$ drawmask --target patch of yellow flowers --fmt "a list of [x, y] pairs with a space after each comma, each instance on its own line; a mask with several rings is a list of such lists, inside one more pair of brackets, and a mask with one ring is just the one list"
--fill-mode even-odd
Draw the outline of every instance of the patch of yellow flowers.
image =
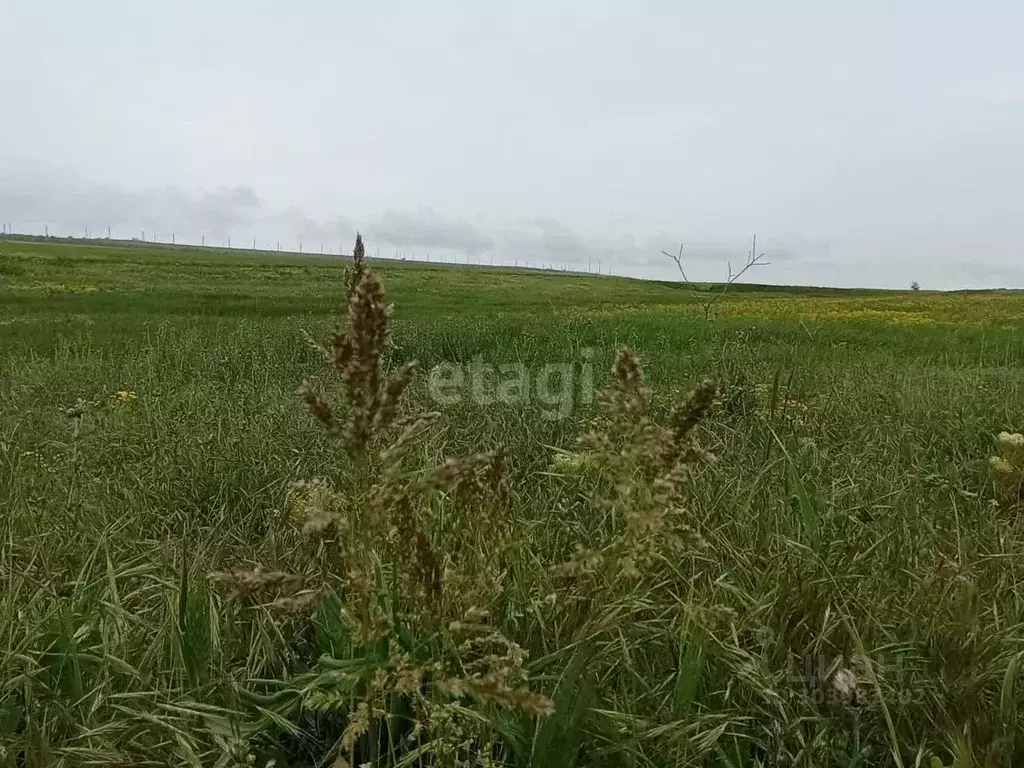
[[721, 303], [719, 314], [724, 317], [737, 317], [803, 321], [870, 322], [904, 326], [941, 325], [984, 326], [1024, 326], [1024, 295], [1009, 293], [971, 294], [879, 295], [873, 296], [775, 297], [728, 299]]
[[1003, 501], [1013, 504], [1024, 503], [1024, 434], [1003, 432], [997, 436], [997, 454], [990, 457], [990, 465], [993, 471], [996, 488]]
[[[714, 309], [715, 316], [725, 318], [804, 322], [882, 323], [899, 326], [921, 326], [1024, 327], [1024, 294], [1017, 292], [954, 293], [927, 293], [921, 294], [857, 294], [826, 296], [814, 296], [767, 294], [727, 296]], [[571, 308], [564, 312], [574, 318], [631, 315], [671, 315], [697, 318], [702, 316], [701, 308], [692, 302], [652, 303], [641, 304], [611, 304], [591, 309]]]
[[597, 473], [598, 469], [593, 458], [589, 453], [569, 451], [556, 449], [552, 455], [549, 471], [553, 474], [564, 476], [588, 476]]
[[111, 395], [111, 401], [113, 405], [122, 407], [131, 405], [133, 403], [137, 400], [137, 393], [133, 390], [119, 390]]

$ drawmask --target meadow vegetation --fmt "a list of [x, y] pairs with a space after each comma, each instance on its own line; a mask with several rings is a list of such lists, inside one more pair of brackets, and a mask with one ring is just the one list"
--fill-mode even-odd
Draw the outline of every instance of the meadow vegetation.
[[[612, 278], [320, 258], [121, 248], [1, 239], [0, 267], [0, 765], [435, 766], [1012, 766], [1024, 763], [1024, 530], [1024, 293], [937, 294], [732, 286], [707, 323], [697, 299], [681, 285]], [[478, 360], [539, 370], [556, 362], [593, 377], [594, 399], [579, 385], [564, 419], [534, 397], [511, 402], [467, 396], [439, 404], [430, 387], [431, 369]]]

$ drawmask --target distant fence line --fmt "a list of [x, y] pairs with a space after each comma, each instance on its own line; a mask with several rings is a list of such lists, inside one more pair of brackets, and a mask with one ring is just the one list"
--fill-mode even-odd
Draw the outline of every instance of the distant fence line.
[[[0, 237], [16, 240], [103, 244], [130, 247], [206, 249], [213, 251], [227, 250], [260, 253], [278, 253], [286, 255], [316, 255], [345, 257], [351, 255], [351, 245], [334, 246], [318, 243], [309, 248], [300, 239], [297, 243], [298, 249], [293, 251], [276, 240], [263, 246], [257, 238], [241, 240], [229, 236], [221, 238], [207, 238], [205, 234], [199, 236], [198, 240], [178, 237], [172, 232], [169, 240], [155, 233], [140, 229], [138, 236], [114, 237], [110, 226], [101, 229], [98, 236], [91, 227], [83, 227], [80, 235], [52, 233], [48, 224], [30, 228], [36, 231], [16, 230], [12, 222], [0, 222]], [[613, 261], [604, 259], [588, 259], [587, 264], [530, 259], [512, 259], [496, 257], [492, 254], [473, 256], [466, 254], [458, 256], [426, 252], [404, 251], [396, 249], [393, 256], [383, 255], [378, 251], [372, 258], [395, 261], [527, 269], [544, 271], [601, 275], [613, 275]]]

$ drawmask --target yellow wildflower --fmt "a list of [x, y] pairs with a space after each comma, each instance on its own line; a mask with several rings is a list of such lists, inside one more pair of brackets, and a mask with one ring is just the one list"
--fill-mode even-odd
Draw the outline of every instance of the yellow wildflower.
[[991, 456], [989, 462], [994, 471], [1000, 474], [1013, 474], [1015, 470], [1014, 466], [1005, 459], [1000, 456]]
[[137, 393], [133, 390], [117, 390], [111, 397], [113, 404], [119, 406], [127, 406], [137, 400]]
[[1012, 450], [1017, 450], [1024, 449], [1024, 434], [1016, 433], [1001, 432], [997, 438], [1000, 445]]
[[997, 436], [997, 455], [990, 456], [989, 463], [993, 471], [996, 489], [1002, 501], [1012, 504], [1018, 504], [1024, 502], [1024, 434], [1003, 432]]
[[550, 471], [556, 474], [567, 475], [585, 475], [594, 471], [595, 467], [592, 457], [586, 453], [556, 450], [552, 457]]

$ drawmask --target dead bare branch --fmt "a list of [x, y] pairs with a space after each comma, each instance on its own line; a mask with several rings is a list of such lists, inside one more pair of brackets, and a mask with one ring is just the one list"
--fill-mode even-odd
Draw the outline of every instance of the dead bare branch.
[[755, 233], [753, 237], [751, 248], [747, 255], [744, 266], [734, 274], [730, 260], [728, 264], [728, 278], [717, 291], [700, 292], [687, 276], [682, 264], [683, 250], [683, 243], [679, 246], [678, 254], [673, 254], [662, 249], [662, 254], [668, 257], [676, 264], [684, 283], [690, 291], [698, 305], [702, 308], [706, 322], [710, 321], [712, 311], [717, 303], [725, 296], [731, 286], [751, 268], [759, 266], [769, 266], [770, 262], [764, 262], [765, 252], [757, 253]]

